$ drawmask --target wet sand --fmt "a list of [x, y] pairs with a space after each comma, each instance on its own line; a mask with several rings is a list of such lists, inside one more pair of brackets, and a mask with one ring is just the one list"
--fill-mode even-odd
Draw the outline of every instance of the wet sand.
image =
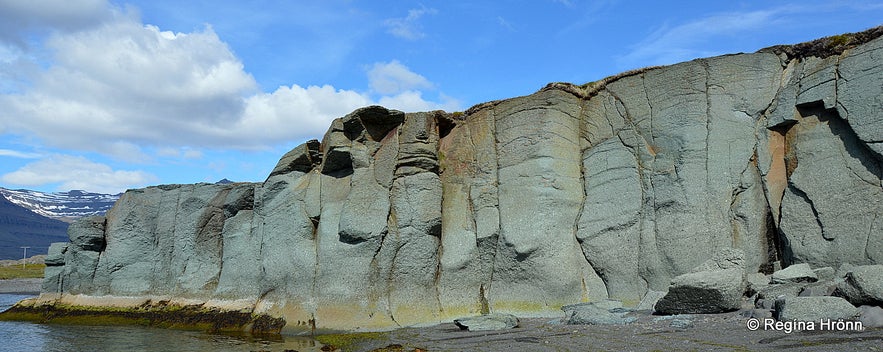
[[[873, 329], [836, 331], [830, 330], [822, 331], [820, 324], [816, 323], [813, 331], [764, 330], [763, 322], [757, 330], [748, 330], [748, 319], [737, 312], [724, 314], [692, 315], [692, 319], [674, 319], [638, 313], [634, 313], [638, 320], [629, 325], [564, 325], [548, 319], [521, 319], [519, 327], [510, 330], [485, 332], [472, 332], [460, 330], [453, 323], [421, 328], [404, 328], [379, 335], [368, 340], [361, 340], [345, 350], [366, 351], [400, 344], [402, 349], [392, 348], [391, 351], [412, 351], [416, 349], [432, 351], [484, 351], [505, 352], [528, 351], [705, 351], [755, 351], [778, 350], [811, 351], [883, 351], [883, 329]], [[674, 320], [681, 324], [692, 320], [692, 327], [671, 327]]]

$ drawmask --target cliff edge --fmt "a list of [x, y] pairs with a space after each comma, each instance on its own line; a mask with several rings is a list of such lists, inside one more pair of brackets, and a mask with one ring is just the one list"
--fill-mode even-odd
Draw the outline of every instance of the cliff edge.
[[860, 34], [800, 46], [776, 47], [754, 53], [722, 56], [630, 72], [587, 85], [552, 84], [532, 95], [478, 105], [463, 113], [428, 112], [405, 113], [376, 106], [362, 108], [334, 121], [321, 141], [309, 141], [283, 156], [265, 182], [155, 186], [126, 192], [105, 216], [82, 220], [69, 227], [70, 243], [52, 245], [41, 298], [26, 304], [87, 307], [137, 306], [168, 302], [282, 319], [287, 330], [372, 330], [446, 321], [466, 315], [499, 312], [528, 316], [558, 316], [562, 305], [611, 298], [633, 307], [650, 291], [666, 291], [674, 277], [686, 273], [725, 247], [743, 251], [746, 272], [771, 272], [775, 264], [807, 263], [815, 267], [883, 263], [883, 52], [879, 28]]

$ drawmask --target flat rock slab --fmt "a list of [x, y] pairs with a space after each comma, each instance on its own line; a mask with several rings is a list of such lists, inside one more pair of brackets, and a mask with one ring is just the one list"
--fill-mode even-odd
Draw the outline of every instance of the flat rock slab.
[[785, 296], [776, 300], [775, 309], [775, 315], [779, 321], [813, 321], [817, 322], [825, 319], [836, 320], [840, 319], [847, 320], [853, 320], [861, 314], [860, 310], [841, 297], [821, 296], [795, 297]]
[[492, 314], [462, 318], [454, 320], [454, 323], [463, 330], [474, 331], [488, 331], [512, 329], [518, 326], [519, 322], [518, 318], [513, 315], [498, 313], [494, 313]]
[[818, 278], [817, 274], [812, 269], [809, 264], [802, 263], [798, 264], [792, 265], [784, 269], [774, 272], [771, 277], [771, 282], [774, 283], [807, 282], [816, 282]]

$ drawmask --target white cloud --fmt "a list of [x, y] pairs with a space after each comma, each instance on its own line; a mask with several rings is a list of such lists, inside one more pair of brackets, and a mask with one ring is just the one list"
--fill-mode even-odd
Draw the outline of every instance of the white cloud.
[[437, 13], [436, 9], [432, 8], [420, 7], [422, 8], [409, 10], [407, 16], [403, 18], [392, 18], [385, 21], [388, 33], [400, 38], [410, 40], [416, 40], [425, 37], [425, 33], [422, 31], [422, 27], [418, 21], [425, 15], [433, 15]]
[[[331, 85], [302, 87], [297, 85], [279, 87], [274, 93], [265, 93], [253, 95], [246, 100], [242, 118], [225, 133], [227, 138], [238, 139], [244, 149], [251, 145], [266, 145], [264, 141], [283, 141], [308, 138], [321, 138], [333, 119], [344, 115], [357, 108], [373, 103], [365, 96], [354, 91], [334, 89]], [[236, 136], [245, 136], [244, 140]]]
[[417, 89], [432, 89], [433, 85], [423, 76], [413, 72], [407, 67], [395, 60], [387, 63], [375, 63], [367, 73], [371, 89], [380, 94], [397, 94], [405, 91]]
[[106, 0], [0, 0], [0, 42], [4, 41], [12, 44], [22, 46], [27, 45], [20, 34], [24, 31], [35, 29], [65, 30], [70, 31], [91, 27], [113, 16], [115, 11]]
[[644, 63], [644, 65], [658, 65], [671, 64], [696, 58], [718, 55], [723, 53], [702, 48], [707, 48], [709, 43], [719, 39], [723, 36], [734, 36], [769, 26], [775, 23], [776, 16], [782, 13], [783, 9], [770, 9], [739, 13], [735, 12], [711, 15], [694, 21], [671, 27], [665, 25], [640, 42], [632, 46], [633, 50], [618, 59], [622, 66], [630, 66], [636, 63]]
[[58, 190], [63, 191], [78, 189], [94, 192], [115, 194], [123, 191], [128, 188], [143, 186], [156, 181], [156, 177], [143, 171], [135, 171], [113, 170], [110, 166], [91, 161], [81, 156], [61, 155], [56, 154], [28, 164], [15, 171], [2, 175], [1, 180], [7, 183], [23, 186], [36, 186], [59, 183]]
[[296, 140], [322, 137], [332, 120], [360, 107], [379, 103], [391, 108], [412, 111], [460, 108], [457, 101], [438, 92], [437, 102], [425, 99], [422, 90], [434, 90], [434, 84], [397, 61], [378, 63], [366, 70], [372, 89], [363, 92], [336, 88], [330, 85], [312, 86], [282, 86], [272, 92], [260, 92], [255, 81], [240, 61], [210, 27], [191, 33], [172, 33], [151, 25], [144, 25], [136, 17], [119, 15], [92, 28], [69, 32], [59, 31], [50, 35], [45, 45], [52, 53], [53, 61], [30, 78], [34, 83], [22, 92], [0, 94], [0, 132], [34, 137], [52, 147], [100, 153], [118, 160], [140, 163], [152, 163], [158, 157], [191, 159], [201, 157], [203, 149], [227, 149], [248, 150], [267, 149]]
[[422, 92], [413, 90], [409, 90], [393, 96], [384, 96], [379, 99], [378, 104], [386, 107], [403, 111], [431, 111], [436, 110], [455, 111], [461, 109], [460, 102], [452, 98], [442, 94], [440, 97], [443, 102], [434, 102], [425, 100], [422, 96]]
[[189, 148], [180, 148], [165, 147], [159, 148], [156, 152], [157, 156], [163, 157], [179, 159], [201, 159], [204, 155], [202, 151]]
[[42, 155], [35, 153], [31, 153], [18, 151], [14, 150], [4, 149], [0, 149], [0, 156], [13, 157], [15, 158], [30, 159], [38, 158]]

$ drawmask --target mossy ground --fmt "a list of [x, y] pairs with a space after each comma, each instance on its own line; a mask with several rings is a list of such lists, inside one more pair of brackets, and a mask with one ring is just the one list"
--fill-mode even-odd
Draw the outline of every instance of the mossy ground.
[[0, 321], [5, 320], [31, 321], [45, 323], [89, 325], [136, 325], [189, 330], [197, 330], [215, 332], [238, 332], [245, 331], [255, 334], [279, 334], [285, 323], [284, 319], [236, 311], [226, 311], [194, 305], [177, 305], [163, 301], [159, 302], [149, 302], [137, 307], [103, 307], [75, 306], [62, 304], [26, 305], [19, 304], [0, 314]]
[[28, 278], [43, 278], [45, 266], [44, 264], [27, 264], [23, 266], [21, 265], [0, 266], [0, 280]]

